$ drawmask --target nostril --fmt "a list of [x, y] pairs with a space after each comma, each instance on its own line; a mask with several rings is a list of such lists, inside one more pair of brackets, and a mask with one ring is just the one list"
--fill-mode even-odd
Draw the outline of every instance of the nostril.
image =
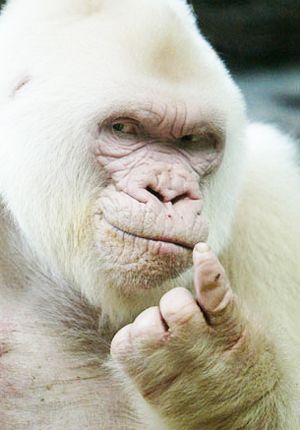
[[181, 200], [182, 200], [188, 197], [188, 195], [189, 194], [185, 193], [183, 194], [182, 194], [178, 196], [177, 196], [173, 199], [171, 201], [172, 204], [174, 205]]
[[174, 205], [178, 202], [189, 197], [188, 194], [189, 193], [184, 193], [175, 197], [172, 199], [166, 199], [166, 197], [162, 194], [157, 191], [153, 190], [149, 185], [146, 189], [149, 193], [156, 197], [159, 201], [164, 202], [168, 201], [173, 205]]
[[159, 200], [163, 202], [164, 200], [164, 196], [158, 192], [154, 190], [150, 187], [148, 186], [146, 189], [149, 193], [153, 195]]

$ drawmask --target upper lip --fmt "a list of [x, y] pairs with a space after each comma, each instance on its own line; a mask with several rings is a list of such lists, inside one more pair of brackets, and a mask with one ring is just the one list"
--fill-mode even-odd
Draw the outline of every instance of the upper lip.
[[160, 242], [164, 242], [172, 244], [186, 248], [191, 250], [193, 249], [193, 245], [183, 240], [171, 238], [167, 236], [150, 237], [144, 236], [140, 234], [133, 233], [116, 226], [107, 221], [112, 227], [121, 232], [129, 235], [135, 237], [147, 240], [155, 241]]

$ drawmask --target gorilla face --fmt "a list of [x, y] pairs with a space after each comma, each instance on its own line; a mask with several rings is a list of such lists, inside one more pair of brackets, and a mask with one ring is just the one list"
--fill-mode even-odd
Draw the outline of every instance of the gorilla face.
[[166, 280], [174, 279], [192, 264], [191, 253], [196, 243], [207, 240], [217, 252], [221, 250], [227, 239], [239, 188], [242, 152], [240, 144], [244, 125], [243, 103], [239, 92], [211, 48], [198, 32], [187, 7], [180, 2], [150, 2], [145, 0], [137, 23], [128, 11], [136, 2], [110, 2], [100, 11], [72, 19], [63, 16], [56, 20], [44, 20], [41, 27], [25, 31], [26, 37], [18, 38], [20, 57], [13, 80], [14, 89], [5, 100], [6, 108], [1, 114], [1, 135], [5, 136], [0, 155], [5, 162], [0, 170], [1, 192], [23, 237], [41, 263], [55, 269], [58, 275], [70, 281], [94, 302], [101, 302], [101, 295], [105, 288], [121, 290], [124, 294], [158, 287]]
[[191, 252], [196, 243], [208, 240], [208, 225], [203, 213], [203, 196], [201, 187], [206, 179], [220, 164], [224, 148], [224, 136], [218, 120], [211, 117], [207, 118], [199, 112], [193, 103], [168, 101], [161, 103], [149, 100], [147, 104], [135, 103], [135, 110], [119, 110], [99, 124], [99, 134], [94, 151], [100, 170], [106, 172], [110, 184], [102, 191], [96, 216], [96, 242], [102, 260], [107, 260], [107, 265], [112, 272], [117, 269], [122, 278], [129, 273], [131, 280], [135, 276], [141, 288], [155, 287], [167, 278], [176, 276], [191, 264]]

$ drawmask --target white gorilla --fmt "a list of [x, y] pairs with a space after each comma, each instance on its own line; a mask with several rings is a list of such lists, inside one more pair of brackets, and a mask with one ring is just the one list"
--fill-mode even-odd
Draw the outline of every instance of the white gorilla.
[[300, 180], [294, 144], [272, 127], [247, 123], [243, 99], [221, 61], [197, 29], [192, 12], [183, 0], [9, 0], [0, 18], [0, 191], [1, 195], [0, 384], [0, 430], [122, 430], [299, 430], [300, 358], [300, 263]]

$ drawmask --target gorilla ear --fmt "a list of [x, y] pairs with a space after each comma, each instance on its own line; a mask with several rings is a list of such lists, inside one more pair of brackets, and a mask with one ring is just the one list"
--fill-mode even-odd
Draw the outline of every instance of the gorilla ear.
[[29, 21], [44, 20], [52, 19], [75, 15], [89, 15], [99, 11], [104, 0], [8, 0], [5, 9], [7, 13], [13, 13], [20, 16], [22, 14], [24, 18]]

